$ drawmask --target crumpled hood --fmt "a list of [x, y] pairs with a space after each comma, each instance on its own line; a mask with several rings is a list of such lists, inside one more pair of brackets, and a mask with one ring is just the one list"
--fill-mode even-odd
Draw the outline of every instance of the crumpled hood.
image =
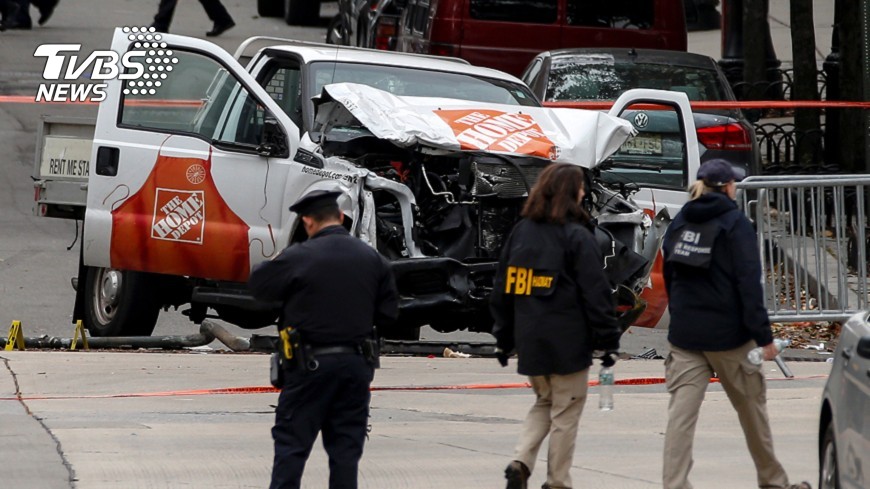
[[718, 192], [713, 192], [703, 195], [692, 201], [687, 202], [683, 207], [682, 211], [687, 221], [695, 223], [704, 222], [714, 218], [726, 212], [736, 208], [737, 204], [726, 195]]
[[540, 157], [554, 161], [578, 165], [588, 168], [595, 167], [616, 151], [634, 132], [631, 122], [599, 112], [575, 109], [527, 107], [450, 99], [397, 96], [368, 86], [350, 83], [325, 85], [320, 99], [315, 125], [324, 134], [328, 134], [330, 128], [347, 122], [346, 113], [342, 117], [341, 112], [348, 112], [374, 136], [402, 147], [424, 146], [449, 151], [479, 151]]

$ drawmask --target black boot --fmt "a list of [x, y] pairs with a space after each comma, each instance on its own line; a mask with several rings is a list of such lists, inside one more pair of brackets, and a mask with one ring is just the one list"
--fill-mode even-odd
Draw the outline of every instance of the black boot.
[[0, 22], [0, 31], [3, 31], [7, 29], [14, 29], [20, 27], [17, 19], [20, 8], [20, 6], [16, 1], [7, 2], [7, 8], [5, 12], [2, 12], [3, 16]]
[[519, 461], [512, 461], [505, 470], [505, 476], [507, 480], [507, 484], [506, 489], [527, 489], [527, 481], [530, 476], [530, 471], [526, 465]]
[[38, 20], [38, 23], [40, 26], [45, 24], [49, 20], [53, 13], [55, 8], [57, 5], [59, 0], [52, 0], [44, 3], [43, 5], [39, 6], [40, 16]]
[[215, 23], [212, 30], [207, 32], [206, 35], [208, 37], [213, 37], [218, 36], [236, 25], [234, 23], [231, 19], [228, 23]]

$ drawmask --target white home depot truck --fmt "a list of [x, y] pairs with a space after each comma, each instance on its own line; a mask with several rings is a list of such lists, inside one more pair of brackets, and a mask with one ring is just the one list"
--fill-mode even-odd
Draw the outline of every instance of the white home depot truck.
[[[84, 219], [74, 320], [82, 319], [92, 335], [149, 335], [161, 308], [190, 304], [185, 313], [196, 323], [211, 313], [245, 328], [259, 328], [275, 322], [278, 305], [255, 301], [244, 286], [251, 268], [306, 237], [289, 205], [312, 189], [341, 189], [340, 204], [350, 231], [389, 258], [402, 296], [400, 322], [385, 334], [390, 337], [414, 337], [423, 323], [443, 332], [463, 328], [489, 332], [488, 296], [499, 251], [541, 169], [555, 160], [589, 167], [592, 176], [589, 208], [598, 218], [600, 240], [620, 301], [636, 317], [643, 308], [637, 296], [646, 287], [667, 218], [641, 208], [678, 206], [697, 168], [698, 152], [688, 100], [678, 93], [643, 90], [624, 93], [608, 114], [570, 109], [544, 109], [518, 80], [500, 72], [472, 67], [457, 61], [263, 39], [248, 41], [234, 56], [207, 41], [166, 34], [164, 49], [175, 59], [171, 71], [144, 89], [130, 80], [110, 80], [95, 123], [45, 118], [34, 172], [38, 215]], [[680, 113], [677, 135], [659, 142], [660, 152], [645, 165], [643, 155], [619, 148], [637, 129], [618, 115], [638, 102]], [[673, 177], [682, 187], [638, 188], [620, 174], [626, 171], [650, 171]], [[117, 29], [111, 49], [121, 55], [134, 48], [126, 34]], [[142, 55], [146, 73], [156, 71]], [[251, 57], [246, 70], [236, 60]]]

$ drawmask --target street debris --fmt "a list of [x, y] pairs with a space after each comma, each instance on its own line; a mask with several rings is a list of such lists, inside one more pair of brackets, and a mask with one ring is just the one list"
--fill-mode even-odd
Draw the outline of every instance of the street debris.
[[470, 354], [454, 351], [446, 346], [443, 352], [443, 357], [448, 358], [470, 358], [471, 356]]

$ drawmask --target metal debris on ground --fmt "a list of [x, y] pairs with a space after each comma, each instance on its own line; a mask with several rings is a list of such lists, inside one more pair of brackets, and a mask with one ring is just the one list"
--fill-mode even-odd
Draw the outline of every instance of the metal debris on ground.
[[637, 355], [630, 357], [633, 359], [645, 359], [649, 360], [658, 359], [662, 359], [665, 357], [660, 356], [655, 348], [650, 348]]
[[443, 357], [448, 358], [470, 358], [471, 356], [470, 354], [459, 352], [453, 350], [446, 346], [443, 351]]
[[790, 348], [795, 349], [809, 349], [821, 351], [833, 351], [836, 347], [841, 327], [841, 323], [824, 321], [816, 322], [804, 321], [806, 322], [788, 323], [772, 323], [773, 336], [779, 338], [786, 338], [791, 340]]

